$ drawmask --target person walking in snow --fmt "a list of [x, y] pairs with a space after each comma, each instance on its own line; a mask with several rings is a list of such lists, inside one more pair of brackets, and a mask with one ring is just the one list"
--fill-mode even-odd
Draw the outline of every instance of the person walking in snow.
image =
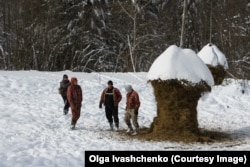
[[113, 124], [114, 121], [115, 125], [115, 130], [118, 130], [119, 128], [119, 124], [118, 109], [118, 105], [122, 98], [122, 96], [119, 89], [114, 87], [113, 88], [113, 83], [111, 80], [107, 82], [108, 86], [108, 87], [103, 90], [101, 94], [99, 105], [99, 108], [102, 108], [102, 104], [104, 104], [105, 108], [105, 111], [106, 117], [110, 125], [110, 130], [112, 130], [114, 129]]
[[138, 118], [138, 112], [140, 105], [140, 101], [138, 93], [134, 90], [133, 89], [131, 85], [127, 85], [126, 84], [125, 89], [127, 93], [126, 98], [126, 109], [125, 116], [124, 120], [128, 127], [127, 133], [129, 133], [133, 131], [133, 127], [132, 127], [130, 119], [132, 119], [132, 122], [135, 129], [134, 133], [131, 135], [137, 135], [139, 132], [139, 126], [137, 118]]
[[70, 106], [68, 101], [67, 98], [67, 89], [70, 84], [70, 82], [67, 75], [65, 74], [64, 73], [62, 81], [60, 82], [59, 93], [61, 94], [64, 104], [63, 113], [66, 115], [68, 113], [69, 109]]
[[71, 128], [72, 130], [75, 129], [75, 126], [77, 122], [80, 117], [82, 102], [82, 90], [80, 86], [78, 83], [77, 78], [73, 77], [71, 79], [71, 84], [68, 88], [67, 93], [67, 98], [71, 108], [72, 115], [71, 124]]

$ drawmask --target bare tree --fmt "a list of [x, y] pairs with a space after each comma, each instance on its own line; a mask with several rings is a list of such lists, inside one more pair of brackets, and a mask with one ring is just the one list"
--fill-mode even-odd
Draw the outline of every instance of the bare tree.
[[131, 40], [130, 34], [127, 34], [127, 43], [128, 43], [130, 59], [132, 64], [133, 71], [136, 72], [136, 71], [135, 64], [136, 66], [135, 59], [135, 52], [138, 46], [142, 41], [137, 39], [142, 38], [143, 38], [142, 36], [138, 36], [137, 33], [138, 29], [137, 24], [138, 24], [137, 22], [138, 16], [150, 2], [150, 1], [146, 3], [146, 4], [141, 7], [139, 5], [136, 1], [132, 0], [132, 11], [129, 11], [126, 9], [124, 7], [119, 0], [118, 2], [121, 8], [132, 21], [133, 22], [132, 35], [132, 43]]
[[3, 62], [3, 68], [7, 70], [6, 57], [5, 51], [4, 50], [2, 46], [3, 45], [0, 45], [0, 49], [2, 56], [1, 58], [0, 56], [0, 61], [2, 58]]
[[213, 1], [211, 0], [210, 1], [210, 29], [209, 42], [212, 43], [212, 26], [213, 28], [212, 22], [213, 8], [213, 4], [212, 6]]
[[183, 3], [183, 7], [182, 22], [181, 34], [180, 41], [180, 47], [183, 48], [184, 47], [184, 43], [185, 31], [185, 27], [186, 25], [185, 24], [187, 12], [187, 0], [184, 0]]

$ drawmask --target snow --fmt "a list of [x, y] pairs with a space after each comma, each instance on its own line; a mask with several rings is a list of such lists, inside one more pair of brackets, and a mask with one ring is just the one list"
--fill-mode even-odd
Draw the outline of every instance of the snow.
[[214, 80], [212, 74], [204, 63], [197, 55], [193, 50], [189, 49], [184, 49], [180, 48], [175, 45], [171, 45], [155, 60], [151, 66], [147, 76], [148, 80], [159, 80], [157, 79], [165, 80], [176, 79], [180, 80], [184, 79], [193, 83], [198, 83], [202, 80], [206, 81], [208, 85], [212, 86], [213, 84], [214, 86]]
[[[152, 87], [147, 81], [147, 73], [78, 73], [69, 71], [55, 72], [21, 71], [0, 71], [0, 109], [0, 167], [32, 167], [36, 166], [57, 167], [62, 166], [66, 167], [79, 166], [84, 166], [84, 156], [86, 150], [196, 150], [250, 150], [250, 114], [249, 110], [250, 106], [250, 89], [247, 83], [245, 88], [242, 80], [227, 80], [220, 86], [212, 86], [212, 92], [204, 99], [200, 99], [197, 107], [199, 127], [209, 130], [214, 130], [230, 134], [236, 140], [219, 143], [193, 143], [189, 144], [166, 141], [140, 141], [132, 137], [125, 136], [121, 136], [116, 132], [111, 132], [104, 130], [108, 128], [108, 123], [105, 117], [104, 109], [98, 109], [101, 91], [106, 87], [107, 80], [112, 80], [115, 87], [119, 88], [123, 96], [119, 107], [120, 129], [127, 129], [123, 120], [125, 110], [125, 85], [131, 84], [135, 90], [139, 93], [141, 102], [138, 121], [141, 127], [149, 127], [153, 119], [156, 115], [156, 104]], [[77, 124], [75, 132], [69, 129], [71, 114], [63, 115], [63, 104], [61, 96], [58, 93], [59, 82], [61, 81], [63, 74], [67, 74], [70, 78], [74, 76], [78, 78], [79, 83], [83, 90], [83, 98], [81, 116]]]
[[228, 69], [228, 64], [225, 56], [219, 49], [216, 45], [212, 44], [208, 43], [210, 44], [207, 44], [207, 45], [203, 47], [201, 51], [197, 53], [200, 58], [202, 59], [205, 64], [207, 64], [211, 65], [215, 67], [215, 66], [220, 65], [224, 67], [224, 69]]

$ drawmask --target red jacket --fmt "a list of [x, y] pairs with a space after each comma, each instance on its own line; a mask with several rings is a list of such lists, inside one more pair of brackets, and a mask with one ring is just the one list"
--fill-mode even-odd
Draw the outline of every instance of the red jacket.
[[132, 90], [129, 94], [128, 92], [126, 96], [127, 97], [126, 104], [127, 109], [139, 109], [140, 105], [140, 102], [138, 93], [136, 91]]
[[[119, 90], [119, 89], [113, 87], [113, 92], [114, 106], [117, 107], [122, 98], [122, 96]], [[100, 102], [102, 105], [105, 101], [105, 95], [108, 89], [109, 88], [105, 88], [102, 93], [101, 95]]]
[[78, 85], [74, 85], [73, 82], [78, 80], [75, 79], [77, 78], [71, 78], [71, 82], [72, 84], [68, 87], [67, 92], [67, 99], [69, 102], [71, 107], [76, 106], [81, 106], [82, 98], [82, 90], [80, 86]]

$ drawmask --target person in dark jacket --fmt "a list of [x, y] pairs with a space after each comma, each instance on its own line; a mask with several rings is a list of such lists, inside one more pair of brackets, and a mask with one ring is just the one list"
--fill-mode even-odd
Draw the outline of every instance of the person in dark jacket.
[[106, 117], [110, 125], [110, 130], [113, 130], [113, 123], [114, 121], [116, 130], [120, 129], [119, 128], [119, 124], [118, 109], [118, 105], [122, 98], [122, 96], [118, 88], [113, 87], [113, 83], [111, 80], [107, 82], [108, 85], [109, 86], [102, 91], [100, 100], [99, 104], [99, 108], [102, 108], [102, 104], [104, 104], [105, 108]]
[[65, 74], [64, 73], [62, 81], [60, 83], [59, 92], [61, 95], [63, 99], [64, 104], [63, 113], [66, 115], [68, 113], [70, 105], [69, 104], [69, 103], [67, 99], [67, 89], [70, 84], [70, 82], [67, 75]]
[[82, 96], [82, 90], [80, 86], [77, 82], [77, 78], [73, 77], [71, 79], [71, 84], [68, 88], [67, 93], [67, 98], [71, 108], [72, 114], [71, 124], [71, 128], [72, 130], [75, 129], [75, 126], [77, 122], [80, 117], [82, 102], [83, 97]]

